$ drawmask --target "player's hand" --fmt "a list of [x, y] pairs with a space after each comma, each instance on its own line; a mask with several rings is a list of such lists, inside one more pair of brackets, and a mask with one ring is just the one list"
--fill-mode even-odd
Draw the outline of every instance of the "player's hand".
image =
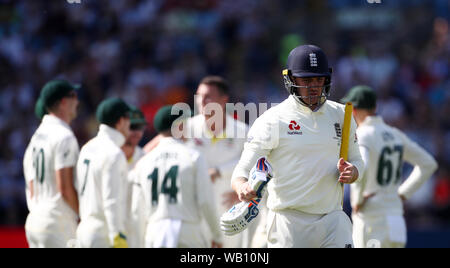
[[254, 166], [250, 172], [249, 178], [248, 181], [252, 189], [255, 191], [258, 198], [262, 198], [266, 190], [267, 186], [267, 184], [273, 177], [272, 167], [271, 166], [265, 157], [260, 157], [257, 161], [256, 165]]
[[219, 242], [212, 241], [211, 248], [222, 248], [223, 246], [223, 244], [221, 243], [217, 243]]
[[253, 199], [257, 197], [256, 191], [254, 191], [249, 183], [250, 182], [243, 182], [237, 190], [237, 194], [240, 201], [246, 202], [250, 202]]
[[113, 248], [128, 248], [127, 239], [126, 241], [126, 236], [121, 233], [118, 233], [115, 237], [113, 243]]
[[231, 207], [236, 204], [240, 202], [240, 201], [237, 194], [233, 191], [228, 191], [230, 192], [227, 192], [222, 195], [223, 199], [222, 205], [223, 205], [226, 207]]
[[216, 180], [220, 178], [221, 178], [221, 174], [219, 170], [216, 168], [211, 168], [208, 170], [209, 174], [209, 175], [211, 179], [212, 183], [215, 183]]
[[347, 184], [350, 184], [357, 180], [359, 176], [359, 173], [356, 167], [349, 162], [343, 160], [345, 159], [341, 158], [340, 158], [338, 162], [339, 178], [339, 182]]

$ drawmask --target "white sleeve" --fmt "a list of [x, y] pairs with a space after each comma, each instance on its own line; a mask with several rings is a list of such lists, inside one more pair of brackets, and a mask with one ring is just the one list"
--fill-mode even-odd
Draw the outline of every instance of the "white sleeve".
[[[350, 193], [351, 206], [354, 208], [358, 205], [362, 203], [364, 198], [364, 192], [366, 183], [366, 179], [365, 172], [362, 173], [364, 174], [360, 174], [360, 179], [359, 179], [354, 183], [350, 185], [351, 190]], [[365, 165], [366, 165], [371, 162], [370, 161], [370, 152], [368, 148], [364, 146], [359, 147], [362, 159]]]
[[126, 195], [127, 172], [128, 170], [126, 159], [123, 153], [118, 153], [104, 165], [102, 172], [102, 192], [104, 213], [108, 227], [110, 241], [112, 246], [115, 235], [116, 236], [120, 232], [124, 232], [125, 228], [125, 217]]
[[407, 179], [402, 184], [399, 188], [398, 194], [403, 196], [408, 199], [419, 189], [424, 182], [430, 178], [432, 174], [436, 171], [438, 165], [436, 161], [432, 156], [416, 143], [411, 140], [405, 135], [401, 133], [403, 137], [405, 143], [403, 160], [414, 165], [414, 169]]
[[360, 149], [358, 142], [358, 138], [356, 133], [356, 129], [357, 127], [356, 122], [352, 116], [351, 122], [351, 126], [349, 139], [348, 162], [349, 162], [354, 165], [357, 169], [359, 174], [359, 176], [356, 182], [360, 180], [361, 179], [364, 172], [365, 168], [364, 162], [361, 156]]
[[54, 151], [55, 155], [54, 165], [55, 167], [55, 171], [58, 170], [69, 167], [75, 167], [78, 159], [79, 152], [79, 148], [77, 140], [74, 136], [68, 136], [59, 142], [58, 142]]
[[211, 231], [213, 241], [220, 243], [222, 242], [222, 235], [219, 228], [219, 217], [217, 213], [215, 198], [212, 183], [209, 176], [208, 171], [207, 163], [203, 156], [199, 155], [195, 161], [196, 169], [195, 179], [196, 185], [196, 194], [197, 198], [198, 206], [208, 225]]
[[244, 149], [238, 163], [233, 172], [231, 185], [238, 177], [248, 178], [249, 173], [252, 168], [260, 157], [266, 156], [267, 157], [273, 149], [277, 147], [279, 142], [279, 128], [277, 125], [276, 119], [272, 119], [263, 115], [255, 121], [249, 132], [247, 141], [244, 145]]
[[23, 162], [23, 169], [26, 187], [25, 188], [26, 198], [28, 210], [31, 211], [34, 204], [34, 203], [31, 197], [31, 192], [29, 187], [30, 183], [34, 180], [35, 173], [32, 164], [33, 163], [32, 154], [30, 147], [31, 146], [28, 146], [25, 152]]
[[147, 218], [145, 214], [145, 201], [143, 195], [141, 182], [140, 184], [138, 176], [139, 172], [136, 168], [130, 172], [128, 176], [130, 187], [131, 196], [130, 199], [130, 207], [126, 208], [129, 210], [128, 222], [129, 222], [127, 231], [129, 240], [135, 244], [133, 245], [129, 245], [140, 248], [144, 247], [145, 237], [146, 222]]

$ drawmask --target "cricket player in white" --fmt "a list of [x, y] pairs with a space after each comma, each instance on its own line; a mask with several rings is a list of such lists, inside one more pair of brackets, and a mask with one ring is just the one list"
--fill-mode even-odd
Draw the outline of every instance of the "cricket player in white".
[[[386, 124], [381, 117], [376, 115], [376, 94], [369, 86], [355, 86], [342, 101], [351, 101], [355, 107], [353, 113], [358, 126], [357, 132], [361, 154], [365, 163], [366, 168], [361, 181], [351, 185], [351, 203], [353, 210], [352, 216], [353, 224], [353, 238], [356, 247], [405, 247], [407, 238], [406, 225], [403, 216], [403, 206], [402, 201], [407, 200], [437, 170], [437, 164], [433, 157], [399, 130]], [[404, 182], [402, 182], [402, 169], [404, 161], [414, 165], [414, 170]]]
[[78, 218], [78, 199], [74, 184], [74, 170], [79, 152], [78, 143], [69, 125], [72, 120], [76, 118], [77, 112], [78, 100], [76, 92], [76, 87], [63, 80], [52, 80], [43, 87], [37, 104], [41, 110], [39, 117], [43, 116], [41, 124], [34, 134], [25, 152], [23, 164], [27, 187], [26, 191], [27, 197], [27, 203], [30, 211], [25, 224], [26, 235], [30, 247], [60, 248], [66, 247], [68, 241], [75, 238]]
[[114, 247], [128, 247], [126, 240], [125, 228], [126, 214], [126, 193], [128, 169], [125, 155], [121, 149], [129, 133], [130, 121], [129, 117], [130, 107], [122, 100], [118, 98], [111, 98], [103, 101], [98, 107], [96, 115], [100, 125], [97, 136], [91, 140], [82, 147], [77, 165], [77, 186], [80, 202], [80, 215], [81, 221], [77, 230], [77, 237], [82, 247], [99, 247], [103, 248]]
[[[31, 211], [35, 203], [31, 193], [33, 181], [36, 174], [36, 171], [34, 167], [34, 163], [33, 159], [32, 150], [27, 149], [24, 154], [23, 169], [25, 181], [25, 186], [26, 186], [25, 190], [27, 207], [29, 211]], [[41, 98], [38, 99], [35, 105], [35, 114], [38, 119], [42, 121], [43, 118], [47, 113], [46, 109]]]
[[341, 183], [352, 183], [357, 180], [364, 167], [360, 154], [355, 134], [357, 125], [352, 119], [349, 147], [348, 162], [339, 157], [342, 129], [344, 118], [344, 105], [327, 100], [331, 84], [331, 74], [325, 54], [320, 48], [310, 45], [296, 47], [288, 56], [288, 69], [283, 72], [286, 88], [291, 95], [283, 102], [267, 111], [255, 121], [250, 131], [240, 160], [233, 173], [232, 186], [237, 193], [241, 201], [249, 201], [257, 196], [247, 182], [249, 171], [259, 157], [266, 156], [273, 169], [273, 178], [268, 184], [268, 199], [267, 203], [269, 210], [268, 223], [268, 247], [352, 247], [352, 226], [349, 218], [342, 210], [343, 191]]
[[[226, 82], [223, 78], [215, 76], [206, 76], [199, 84], [196, 94], [196, 101], [198, 105], [200, 114], [187, 121], [187, 130], [190, 138], [187, 141], [188, 146], [199, 151], [205, 156], [209, 169], [209, 173], [213, 181], [213, 187], [216, 198], [216, 206], [219, 216], [226, 212], [230, 207], [239, 202], [235, 193], [230, 185], [232, 173], [234, 168], [237, 164], [244, 147], [248, 130], [248, 126], [244, 123], [235, 119], [227, 113], [225, 107], [229, 100], [228, 86]], [[232, 237], [226, 236], [224, 239], [224, 248], [232, 248], [249, 247], [255, 224], [241, 234]]]
[[[139, 160], [145, 154], [143, 150], [139, 145], [144, 133], [147, 123], [142, 111], [137, 108], [138, 107], [131, 106], [130, 119], [130, 133], [123, 146], [122, 149], [125, 154], [128, 164], [128, 170], [131, 171]], [[139, 203], [143, 201], [138, 195], [141, 186], [140, 183], [132, 180], [131, 176], [128, 176], [127, 193], [127, 203], [126, 208], [128, 221], [126, 223], [127, 240], [129, 248], [138, 248], [143, 245], [138, 244], [140, 240], [136, 231], [140, 227], [134, 224], [139, 222], [137, 218], [140, 212], [138, 211], [140, 207]]]
[[[199, 114], [187, 120], [187, 122], [184, 126], [185, 140], [187, 145], [191, 148], [200, 151], [207, 161], [209, 174], [213, 183], [213, 187], [216, 198], [216, 206], [219, 216], [226, 212], [230, 207], [239, 202], [236, 194], [230, 186], [231, 176], [243, 150], [248, 130], [248, 126], [244, 123], [235, 119], [230, 115], [226, 113], [225, 107], [229, 99], [229, 88], [228, 84], [224, 78], [217, 76], [207, 76], [200, 81], [196, 94], [196, 100]], [[225, 237], [223, 246], [226, 248], [232, 248], [249, 247], [255, 229], [257, 224], [253, 223], [244, 233], [231, 237]], [[144, 148], [148, 151], [157, 144], [157, 140], [153, 140]]]
[[134, 106], [130, 106], [131, 111], [130, 114], [130, 132], [128, 137], [122, 147], [123, 152], [124, 151], [128, 164], [129, 170], [132, 170], [141, 157], [145, 154], [144, 150], [139, 146], [139, 142], [140, 142], [144, 134], [145, 129], [147, 124], [146, 120], [141, 110]]
[[[145, 247], [164, 247], [168, 248], [179, 247], [183, 248], [218, 247], [222, 247], [222, 238], [219, 228], [218, 216], [216, 212], [214, 193], [209, 175], [206, 161], [198, 151], [188, 148], [183, 142], [172, 137], [171, 126], [179, 116], [171, 114], [172, 106], [165, 106], [159, 110], [155, 117], [154, 122], [155, 129], [161, 134], [161, 139], [157, 147], [143, 157], [137, 164], [131, 175], [141, 184], [142, 193], [145, 201], [140, 204], [145, 207], [143, 217], [147, 222], [145, 230], [140, 230], [146, 234], [139, 237], [145, 237]], [[206, 241], [201, 223], [203, 216], [213, 234], [212, 241]]]

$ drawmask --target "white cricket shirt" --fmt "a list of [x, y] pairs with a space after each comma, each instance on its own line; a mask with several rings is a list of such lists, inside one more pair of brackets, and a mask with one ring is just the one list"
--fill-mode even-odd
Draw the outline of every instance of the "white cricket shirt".
[[[360, 211], [361, 216], [366, 215], [377, 215], [382, 214], [399, 215], [403, 215], [403, 206], [399, 194], [403, 195], [408, 198], [428, 179], [437, 168], [437, 164], [433, 157], [399, 130], [384, 123], [381, 117], [377, 116], [368, 116], [362, 124], [358, 127], [357, 132], [361, 151], [367, 151], [365, 159], [366, 168], [361, 181], [351, 185], [351, 202], [353, 207], [362, 202], [363, 196], [375, 193], [375, 196], [369, 198]], [[403, 184], [402, 181], [402, 169], [404, 161], [408, 162], [415, 166], [413, 171]]]
[[225, 133], [218, 136], [221, 138], [215, 139], [207, 127], [204, 115], [198, 115], [187, 120], [187, 129], [191, 135], [186, 144], [190, 147], [199, 151], [205, 158], [207, 162], [208, 168], [216, 168], [220, 171], [221, 177], [215, 181], [213, 186], [216, 196], [217, 208], [220, 214], [225, 212], [230, 208], [223, 205], [224, 199], [223, 195], [224, 193], [233, 191], [230, 185], [232, 175], [234, 168], [237, 164], [244, 147], [248, 130], [248, 126], [244, 123], [235, 119], [227, 114], [226, 119], [226, 124]]
[[71, 217], [76, 221], [77, 215], [64, 200], [58, 189], [56, 181], [55, 171], [65, 168], [71, 167], [75, 167], [79, 152], [79, 148], [77, 140], [68, 124], [54, 115], [45, 115], [40, 125], [32, 137], [30, 142], [25, 152], [23, 163], [25, 179], [28, 187], [28, 182], [33, 181], [34, 187], [34, 197], [30, 199], [29, 189], [26, 190], [27, 200], [28, 206], [30, 210], [35, 210], [40, 213], [45, 213], [52, 217]]
[[98, 222], [95, 226], [103, 230], [107, 230], [111, 245], [118, 232], [124, 232], [125, 228], [125, 216], [127, 180], [128, 169], [125, 155], [121, 149], [125, 141], [125, 137], [117, 130], [101, 123], [99, 130], [98, 135], [88, 142], [82, 147], [77, 165], [77, 190], [79, 195], [81, 224], [88, 224], [92, 220]]
[[141, 185], [145, 217], [150, 224], [165, 219], [178, 219], [189, 223], [200, 224], [201, 218], [204, 217], [210, 228], [213, 235], [213, 241], [221, 242], [221, 234], [219, 228], [218, 217], [215, 206], [215, 197], [212, 188], [212, 183], [208, 174], [207, 163], [201, 154], [197, 151], [187, 147], [184, 143], [173, 138], [163, 138], [155, 149], [145, 155], [137, 164], [135, 168], [130, 175], [133, 181], [137, 181]]
[[[274, 178], [268, 183], [268, 207], [272, 210], [292, 209], [311, 214], [323, 214], [342, 209], [341, 203], [343, 198], [342, 187], [338, 181], [339, 173], [337, 167], [339, 156], [345, 110], [345, 106], [328, 100], [315, 112], [297, 102], [293, 97], [289, 96], [285, 101], [267, 111], [257, 119], [251, 128], [240, 160], [233, 173], [233, 179], [240, 177], [248, 178], [248, 174], [258, 158], [266, 155], [273, 168]], [[349, 146], [348, 161], [355, 165], [359, 172], [363, 172], [364, 166], [360, 154], [356, 137], [356, 123], [352, 118]]]

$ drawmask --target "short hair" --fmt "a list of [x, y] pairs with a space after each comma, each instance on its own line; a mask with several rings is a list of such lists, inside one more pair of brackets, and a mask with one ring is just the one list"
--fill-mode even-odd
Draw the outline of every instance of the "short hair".
[[212, 85], [217, 87], [219, 90], [221, 94], [229, 96], [229, 86], [228, 82], [222, 77], [220, 76], [216, 76], [210, 75], [212, 76], [207, 76], [203, 78], [200, 82], [200, 84]]

